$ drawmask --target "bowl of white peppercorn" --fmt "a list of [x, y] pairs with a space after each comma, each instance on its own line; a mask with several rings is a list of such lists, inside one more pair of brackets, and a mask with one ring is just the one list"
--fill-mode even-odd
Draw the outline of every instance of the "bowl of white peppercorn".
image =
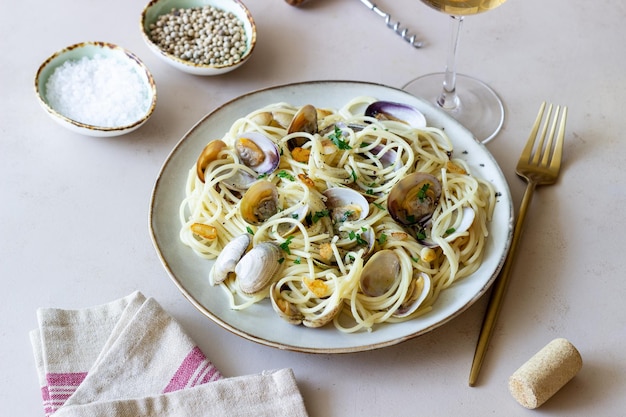
[[118, 136], [136, 130], [147, 121], [155, 109], [157, 96], [155, 82], [149, 70], [137, 56], [122, 47], [106, 42], [85, 42], [69, 46], [53, 54], [40, 65], [35, 78], [35, 92], [42, 107], [56, 122], [73, 131], [87, 136], [104, 137]]
[[182, 71], [196, 75], [218, 75], [234, 70], [246, 62], [251, 55], [256, 44], [256, 25], [247, 7], [240, 0], [151, 0], [142, 12], [140, 21], [142, 35], [149, 48], [167, 63]]

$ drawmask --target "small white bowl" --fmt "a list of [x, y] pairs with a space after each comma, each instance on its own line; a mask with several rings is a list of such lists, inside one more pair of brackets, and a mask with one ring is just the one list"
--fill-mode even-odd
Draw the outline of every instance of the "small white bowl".
[[[123, 48], [116, 45], [104, 42], [83, 42], [65, 48], [46, 59], [38, 69], [35, 79], [35, 90], [40, 104], [54, 120], [63, 126], [75, 132], [85, 135], [99, 137], [109, 137], [122, 135], [134, 131], [145, 123], [152, 114], [155, 108], [157, 98], [155, 82], [150, 72], [137, 56]], [[62, 67], [67, 61], [80, 62], [84, 57], [90, 60], [97, 59], [113, 59], [127, 67], [136, 70], [137, 77], [133, 77], [133, 81], [138, 80], [144, 84], [147, 96], [142, 100], [149, 103], [146, 110], [136, 119], [119, 126], [100, 126], [72, 119], [53, 106], [50, 99], [52, 94], [48, 90], [48, 82], [58, 68]], [[81, 81], [89, 80], [88, 76]]]
[[[256, 44], [256, 26], [253, 18], [246, 6], [240, 0], [151, 0], [142, 12], [140, 24], [142, 36], [149, 47], [155, 54], [174, 67], [190, 74], [206, 76], [219, 75], [234, 70], [246, 62], [251, 55]], [[243, 22], [246, 38], [246, 50], [239, 61], [231, 64], [218, 65], [198, 64], [185, 60], [165, 51], [150, 38], [150, 25], [156, 22], [159, 16], [169, 13], [174, 9], [182, 9], [199, 8], [205, 6], [211, 6], [232, 13]]]

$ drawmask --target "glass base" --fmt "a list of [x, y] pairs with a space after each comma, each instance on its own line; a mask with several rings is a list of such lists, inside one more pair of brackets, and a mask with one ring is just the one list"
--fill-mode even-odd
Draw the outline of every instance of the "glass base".
[[404, 90], [433, 104], [437, 107], [447, 112], [469, 130], [480, 142], [485, 143], [494, 138], [502, 127], [504, 119], [504, 108], [502, 102], [494, 90], [481, 81], [466, 75], [456, 74], [456, 90], [459, 100], [458, 104], [455, 108], [449, 109], [443, 107], [438, 103], [438, 99], [442, 92], [444, 77], [444, 73], [434, 73], [418, 77], [405, 85]]

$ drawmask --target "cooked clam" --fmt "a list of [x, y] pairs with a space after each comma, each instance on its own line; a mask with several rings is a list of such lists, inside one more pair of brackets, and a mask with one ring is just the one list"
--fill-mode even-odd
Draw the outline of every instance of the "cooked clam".
[[333, 187], [324, 191], [323, 194], [327, 199], [325, 204], [330, 212], [331, 218], [334, 224], [342, 223], [346, 221], [354, 221], [361, 220], [367, 217], [369, 213], [369, 203], [361, 193], [349, 188], [337, 187]]
[[209, 274], [209, 281], [213, 286], [221, 283], [227, 278], [229, 273], [234, 272], [236, 265], [242, 257], [247, 249], [251, 241], [251, 237], [248, 233], [237, 236], [226, 245], [224, 247], [217, 258]]
[[280, 267], [281, 250], [276, 244], [269, 242], [263, 242], [258, 244], [245, 254], [236, 265], [235, 270], [236, 277], [240, 290], [247, 294], [254, 294], [266, 288], [270, 283]]
[[318, 328], [322, 327], [331, 322], [340, 310], [342, 305], [340, 297], [333, 297], [332, 299], [328, 299], [326, 304], [321, 312], [313, 316], [308, 316], [303, 319], [302, 324], [307, 327], [312, 328]]
[[288, 127], [287, 132], [289, 134], [297, 132], [303, 132], [313, 134], [317, 133], [318, 129], [317, 120], [317, 109], [312, 105], [308, 104], [303, 106], [297, 111]]
[[430, 276], [422, 272], [412, 279], [404, 301], [400, 307], [392, 314], [397, 317], [406, 317], [414, 313], [418, 309], [429, 294], [431, 289], [431, 280]]
[[366, 295], [372, 297], [377, 297], [383, 295], [393, 288], [399, 278], [400, 270], [400, 260], [394, 251], [387, 249], [375, 253], [367, 262], [364, 266], [359, 281], [361, 292]]
[[388, 196], [387, 205], [389, 213], [394, 220], [403, 225], [422, 224], [430, 219], [440, 199], [442, 190], [441, 184], [437, 178], [427, 173], [416, 172], [407, 176], [398, 182], [391, 190]]
[[278, 166], [280, 162], [280, 154], [278, 146], [268, 137], [258, 132], [249, 132], [239, 135], [235, 141], [235, 149], [239, 157], [244, 164], [260, 174], [267, 174], [273, 172]]
[[[447, 234], [441, 237], [448, 242], [452, 242], [471, 227], [475, 217], [475, 212], [473, 208], [469, 207], [464, 207], [458, 212], [461, 217], [456, 226], [452, 227], [447, 230]], [[418, 241], [424, 245], [430, 247], [438, 246], [431, 237], [429, 224], [422, 231], [422, 232], [418, 234]], [[426, 235], [423, 237], [420, 235]]]
[[[310, 134], [314, 134], [318, 132], [317, 110], [313, 105], [307, 104], [300, 108], [293, 117], [287, 129], [287, 134], [291, 134], [299, 132], [302, 132]], [[287, 145], [290, 150], [300, 147], [309, 139], [303, 137], [294, 137], [288, 141]]]
[[279, 209], [278, 192], [276, 186], [270, 181], [261, 180], [250, 186], [243, 196], [240, 202], [240, 211], [244, 220], [250, 224], [255, 225], [261, 224], [272, 216], [277, 213]]
[[221, 180], [221, 184], [230, 189], [240, 192], [247, 190], [253, 183], [257, 181], [258, 174], [257, 176], [256, 172], [254, 175], [242, 169], [239, 169], [231, 171], [231, 175]]
[[204, 183], [204, 173], [209, 163], [217, 159], [219, 154], [227, 145], [221, 140], [213, 140], [207, 144], [201, 153], [196, 163], [196, 170], [198, 178]]
[[365, 111], [365, 115], [368, 116], [374, 117], [380, 120], [391, 120], [405, 123], [415, 128], [422, 128], [426, 127], [426, 120], [424, 115], [418, 110], [412, 106], [400, 103], [385, 101], [376, 101], [368, 106]]
[[278, 288], [276, 283], [273, 283], [270, 288], [270, 298], [272, 306], [274, 310], [278, 315], [289, 323], [297, 325], [302, 323], [303, 317], [302, 313], [297, 309], [295, 305], [281, 297], [280, 292], [280, 288]]

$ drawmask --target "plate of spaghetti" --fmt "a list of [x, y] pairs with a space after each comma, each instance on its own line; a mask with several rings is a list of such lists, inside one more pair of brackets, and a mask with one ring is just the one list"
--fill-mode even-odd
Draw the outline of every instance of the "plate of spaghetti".
[[348, 81], [316, 81], [278, 86], [253, 92], [230, 101], [203, 118], [185, 134], [164, 162], [152, 192], [149, 218], [151, 238], [164, 267], [182, 294], [202, 313], [226, 329], [249, 340], [277, 348], [310, 353], [345, 353], [369, 350], [393, 345], [433, 330], [462, 313], [489, 289], [504, 261], [512, 237], [513, 209], [507, 182], [492, 155], [461, 124], [427, 103], [401, 90], [379, 84]]

